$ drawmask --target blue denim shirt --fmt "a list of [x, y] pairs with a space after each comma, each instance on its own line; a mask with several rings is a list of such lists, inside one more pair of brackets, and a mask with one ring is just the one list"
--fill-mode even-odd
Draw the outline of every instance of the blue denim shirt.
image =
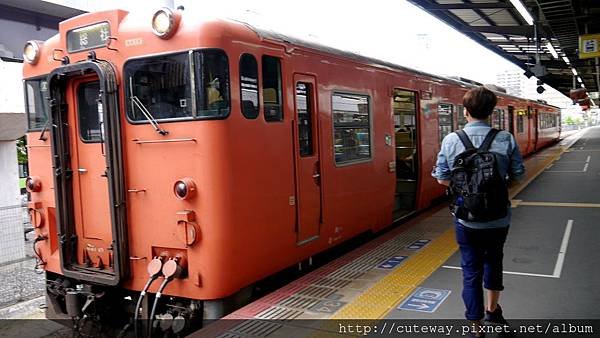
[[[496, 136], [489, 150], [496, 154], [500, 174], [507, 179], [517, 179], [525, 173], [522, 157], [517, 144], [513, 136], [508, 132], [504, 131], [500, 131]], [[466, 150], [456, 133], [451, 133], [444, 138], [442, 142], [441, 149], [438, 155], [436, 166], [432, 172], [432, 176], [440, 180], [449, 180], [451, 176], [451, 172], [454, 162], [456, 156]], [[464, 130], [475, 147], [479, 147], [482, 143], [485, 137], [491, 128], [489, 125], [481, 121], [476, 121], [465, 124]], [[511, 213], [510, 208], [507, 216], [501, 219], [488, 222], [470, 222], [459, 219], [458, 221], [465, 226], [473, 228], [491, 228], [504, 227], [510, 225]]]

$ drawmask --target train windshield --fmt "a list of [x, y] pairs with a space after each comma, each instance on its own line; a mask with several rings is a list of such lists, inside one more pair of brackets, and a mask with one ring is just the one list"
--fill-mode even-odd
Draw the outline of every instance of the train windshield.
[[48, 87], [47, 82], [45, 78], [26, 80], [25, 83], [26, 108], [28, 117], [28, 130], [38, 130], [44, 127], [48, 119], [48, 99], [47, 101]]
[[[225, 54], [218, 50], [205, 50], [152, 57], [134, 60], [127, 63], [124, 70], [127, 87], [127, 114], [130, 120], [137, 122], [147, 122], [149, 118], [140, 107], [145, 107], [153, 119], [159, 120], [174, 120], [204, 118], [222, 118], [228, 116], [230, 107], [228, 63]], [[132, 104], [138, 101], [140, 104]]]

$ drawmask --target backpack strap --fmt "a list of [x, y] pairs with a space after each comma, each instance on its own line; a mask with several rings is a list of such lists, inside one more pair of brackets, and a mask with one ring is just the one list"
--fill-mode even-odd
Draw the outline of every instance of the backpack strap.
[[494, 139], [499, 132], [499, 130], [494, 128], [492, 128], [488, 133], [482, 143], [478, 150], [482, 152], [487, 152], [489, 149]]
[[467, 150], [471, 150], [476, 149], [473, 145], [465, 131], [461, 129], [454, 132], [458, 135], [458, 136], [460, 140], [466, 149]]

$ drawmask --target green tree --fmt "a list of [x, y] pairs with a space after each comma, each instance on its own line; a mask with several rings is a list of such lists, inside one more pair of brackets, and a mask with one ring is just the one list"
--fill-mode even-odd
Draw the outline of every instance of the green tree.
[[28, 162], [27, 154], [26, 141], [26, 137], [24, 136], [17, 140], [17, 151], [18, 163], [21, 164], [27, 164]]
[[570, 125], [574, 125], [575, 123], [575, 122], [571, 116], [568, 116], [565, 120], [565, 124]]

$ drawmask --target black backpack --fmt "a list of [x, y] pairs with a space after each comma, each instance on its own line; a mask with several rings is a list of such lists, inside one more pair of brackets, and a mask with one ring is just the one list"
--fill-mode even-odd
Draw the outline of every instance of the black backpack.
[[507, 186], [504, 178], [500, 175], [495, 154], [489, 151], [491, 145], [499, 130], [492, 128], [487, 135], [479, 148], [474, 147], [464, 130], [455, 131], [466, 149], [463, 153], [456, 156], [451, 174], [449, 191], [453, 197], [450, 209], [454, 216], [462, 220], [477, 222], [487, 222], [505, 217], [508, 212], [509, 203]]

